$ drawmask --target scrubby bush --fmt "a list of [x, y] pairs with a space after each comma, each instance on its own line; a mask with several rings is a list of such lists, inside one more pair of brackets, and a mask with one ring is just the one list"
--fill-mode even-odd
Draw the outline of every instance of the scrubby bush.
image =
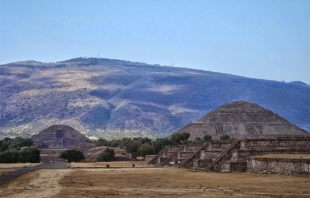
[[84, 154], [80, 151], [74, 149], [70, 149], [68, 150], [67, 150], [61, 153], [61, 155], [59, 157], [66, 160], [70, 163], [71, 162], [78, 162], [84, 159], [85, 159], [85, 158]]
[[104, 151], [101, 152], [97, 158], [97, 162], [98, 161], [108, 162], [113, 160], [115, 156], [115, 154], [114, 150], [107, 147]]
[[143, 144], [141, 147], [140, 147], [138, 152], [139, 156], [141, 156], [145, 157], [145, 155], [151, 155], [155, 153], [155, 150], [153, 146], [148, 143]]
[[206, 135], [203, 137], [204, 141], [209, 142], [213, 141], [212, 140], [212, 136], [207, 134], [208, 135]]
[[230, 136], [228, 135], [224, 135], [220, 137], [220, 140], [225, 141], [230, 139]]

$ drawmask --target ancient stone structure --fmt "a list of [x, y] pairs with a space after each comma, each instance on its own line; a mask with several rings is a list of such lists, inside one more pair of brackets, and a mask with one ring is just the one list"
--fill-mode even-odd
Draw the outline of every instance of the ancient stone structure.
[[155, 157], [157, 156], [155, 155], [146, 155], [144, 160], [147, 164], [148, 163]]
[[251, 172], [262, 173], [279, 173], [285, 175], [301, 176], [310, 177], [310, 159], [304, 159], [300, 158], [298, 159], [280, 158], [275, 158], [253, 157], [249, 157], [247, 160], [247, 171]]
[[263, 108], [256, 104], [244, 101], [236, 101], [226, 104], [202, 117], [199, 121], [191, 123], [178, 130], [176, 133], [181, 133], [186, 132], [191, 134], [190, 139], [195, 141], [196, 137], [202, 138], [205, 134], [211, 135], [215, 139], [219, 139], [223, 135], [229, 135], [229, 136], [237, 139], [254, 138], [259, 138], [279, 136], [310, 136], [310, 134], [304, 130], [289, 122], [283, 118], [269, 110]]
[[78, 131], [69, 126], [63, 125], [53, 125], [44, 130], [37, 134], [32, 136], [31, 138], [38, 147], [45, 148], [69, 148], [80, 143], [84, 142], [87, 138], [86, 136], [82, 134]]
[[[248, 165], [250, 157], [255, 156], [260, 156], [268, 154], [310, 154], [310, 137], [299, 137], [283, 137], [259, 139], [250, 139], [236, 140], [232, 142], [211, 142], [198, 146], [194, 145], [174, 146], [169, 146], [164, 149], [155, 157], [148, 162], [151, 164], [156, 164], [159, 166], [166, 166], [170, 165], [203, 170], [207, 171], [226, 172], [243, 172], [248, 170], [249, 165]], [[177, 164], [180, 160], [180, 165]]]

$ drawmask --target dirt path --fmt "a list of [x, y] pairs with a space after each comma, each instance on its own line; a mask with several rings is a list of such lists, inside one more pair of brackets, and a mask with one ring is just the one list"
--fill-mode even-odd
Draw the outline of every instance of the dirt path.
[[42, 169], [23, 175], [16, 179], [12, 180], [0, 187], [0, 197], [15, 198], [45, 198], [52, 197], [58, 193], [62, 187], [59, 185], [59, 181], [67, 174], [73, 171], [69, 169], [64, 169], [50, 170]]
[[36, 166], [33, 166], [21, 168], [17, 170], [11, 172], [7, 172], [7, 174], [3, 174], [6, 172], [1, 171], [0, 180], [0, 186], [13, 179], [18, 177], [19, 176], [23, 175], [36, 170], [43, 169], [61, 169], [66, 168], [66, 164], [62, 161], [58, 161], [60, 162], [50, 163], [40, 164]]

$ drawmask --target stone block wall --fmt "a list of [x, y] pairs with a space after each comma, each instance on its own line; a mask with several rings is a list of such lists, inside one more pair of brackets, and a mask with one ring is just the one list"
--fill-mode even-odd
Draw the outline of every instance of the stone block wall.
[[[309, 175], [309, 162], [305, 162], [304, 160], [299, 161], [299, 159], [287, 161], [280, 161], [278, 160], [274, 162], [261, 161], [257, 160], [252, 162], [248, 157], [256, 156], [260, 156], [268, 154], [310, 154], [310, 137], [277, 137], [279, 138], [248, 139], [240, 140], [239, 143], [234, 144], [231, 142], [210, 142], [204, 145], [204, 147], [201, 145], [171, 146], [165, 149], [158, 157], [157, 165], [162, 165], [161, 163], [168, 159], [171, 162], [177, 163], [179, 159], [181, 162], [183, 167], [198, 169], [207, 169], [207, 167], [217, 160], [212, 170], [226, 172], [236, 172], [247, 171], [245, 170], [256, 172], [264, 171], [277, 172], [284, 174], [295, 175]], [[271, 170], [270, 167], [274, 167]]]
[[248, 139], [242, 140], [240, 150], [249, 151], [275, 151], [282, 152], [280, 151], [289, 152], [299, 152], [297, 153], [304, 152], [310, 152], [310, 146], [309, 141], [310, 143], [310, 138], [308, 137], [303, 137], [305, 138], [299, 137], [293, 137], [287, 138], [289, 137], [282, 137], [284, 138], [279, 138], [259, 139]]
[[145, 158], [145, 162], [148, 163], [150, 161], [155, 157], [157, 156], [155, 155], [146, 155]]
[[251, 172], [262, 173], [278, 173], [286, 175], [303, 176], [310, 177], [310, 159], [289, 159], [269, 158], [253, 157], [249, 157], [247, 160], [247, 171]]

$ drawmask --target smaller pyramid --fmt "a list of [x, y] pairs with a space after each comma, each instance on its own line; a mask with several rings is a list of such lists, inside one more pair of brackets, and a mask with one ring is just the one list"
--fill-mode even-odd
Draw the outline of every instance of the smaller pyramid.
[[268, 137], [291, 136], [310, 136], [310, 134], [304, 130], [289, 122], [280, 116], [254, 103], [243, 101], [235, 101], [226, 104], [202, 117], [199, 121], [191, 123], [178, 130], [176, 133], [181, 133], [186, 132], [191, 134], [190, 139], [194, 140], [198, 137], [202, 137], [208, 134], [212, 136], [214, 139], [218, 139], [224, 135], [228, 135], [233, 138], [239, 139], [250, 138], [264, 138]]
[[82, 134], [78, 131], [71, 127], [66, 125], [53, 125], [36, 134], [31, 137], [31, 138], [34, 142], [34, 144], [40, 147], [45, 148], [69, 148], [80, 143], [84, 142], [87, 138], [86, 136]]

